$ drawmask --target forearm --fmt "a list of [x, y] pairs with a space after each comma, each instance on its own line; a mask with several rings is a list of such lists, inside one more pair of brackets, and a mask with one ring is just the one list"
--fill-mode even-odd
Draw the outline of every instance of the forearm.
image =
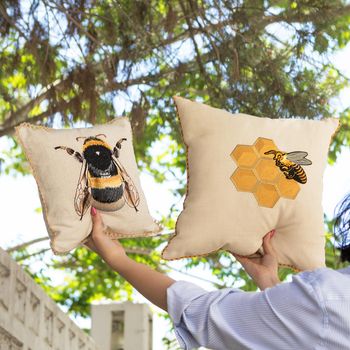
[[167, 312], [167, 288], [176, 281], [166, 275], [154, 270], [148, 266], [144, 264], [136, 262], [126, 255], [119, 255], [114, 258], [108, 259], [107, 263], [133, 286], [146, 298], [154, 304]]

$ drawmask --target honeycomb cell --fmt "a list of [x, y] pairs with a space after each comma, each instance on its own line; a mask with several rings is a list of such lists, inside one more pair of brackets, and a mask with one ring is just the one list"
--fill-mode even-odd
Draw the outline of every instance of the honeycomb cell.
[[276, 185], [281, 197], [291, 199], [295, 199], [298, 194], [300, 190], [300, 186], [295, 180], [289, 179], [288, 179], [281, 173], [277, 180], [277, 181]]
[[275, 183], [278, 179], [281, 173], [281, 172], [277, 166], [275, 165], [275, 161], [271, 159], [267, 159], [263, 158], [261, 159], [260, 159], [255, 168], [255, 169], [257, 176], [262, 182]]
[[257, 186], [254, 194], [257, 201], [259, 205], [264, 207], [273, 208], [279, 199], [280, 197], [275, 186], [271, 184], [259, 183]]
[[232, 150], [231, 156], [236, 162], [238, 166], [243, 167], [254, 167], [258, 159], [258, 154], [257, 154], [255, 149], [253, 146], [245, 145], [237, 145], [233, 151]]
[[265, 138], [260, 137], [255, 141], [254, 146], [254, 147], [259, 155], [262, 157], [266, 158], [270, 158], [272, 157], [264, 154], [264, 153], [270, 150], [278, 150], [278, 149], [273, 140]]
[[231, 179], [238, 191], [253, 192], [254, 192], [255, 189], [258, 182], [257, 178], [252, 170], [248, 169], [237, 168], [231, 176]]

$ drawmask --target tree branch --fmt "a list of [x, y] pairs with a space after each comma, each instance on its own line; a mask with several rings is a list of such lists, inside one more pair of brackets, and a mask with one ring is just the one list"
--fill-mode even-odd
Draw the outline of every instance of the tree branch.
[[[240, 19], [245, 8], [236, 8], [230, 18], [216, 23], [210, 23], [206, 26], [202, 28], [196, 28], [190, 25], [190, 30], [186, 30], [175, 37], [169, 37], [153, 47], [149, 46], [145, 50], [140, 52], [139, 48], [125, 48], [117, 54], [112, 54], [96, 64], [88, 65], [84, 68], [80, 66], [70, 73], [68, 77], [60, 81], [56, 81], [49, 85], [43, 93], [33, 99], [25, 105], [17, 109], [17, 111], [8, 115], [0, 128], [0, 137], [11, 133], [14, 127], [22, 122], [29, 120], [28, 115], [31, 110], [52, 95], [58, 92], [63, 92], [71, 86], [75, 74], [81, 73], [85, 71], [92, 70], [95, 76], [100, 74], [105, 71], [106, 67], [121, 59], [128, 59], [132, 58], [135, 63], [138, 60], [151, 52], [180, 41], [190, 37], [194, 38], [195, 34], [202, 34], [207, 35], [212, 31], [217, 31], [227, 26], [231, 26], [235, 28]], [[274, 15], [261, 16], [260, 12], [258, 17], [254, 18], [256, 26], [263, 27], [273, 23], [284, 22], [289, 24], [317, 20], [319, 22], [318, 11], [314, 11], [307, 14], [300, 14], [299, 12], [286, 15], [285, 13]], [[328, 16], [342, 16], [350, 13], [350, 4], [334, 8], [331, 7], [323, 11], [323, 15]], [[137, 84], [137, 79], [132, 82], [122, 84], [110, 81], [108, 85], [110, 88], [103, 91], [107, 92], [114, 89], [118, 89]], [[36, 115], [36, 121], [48, 116], [48, 112], [44, 112], [40, 117]], [[12, 20], [10, 23], [18, 30]], [[153, 78], [157, 79], [160, 75], [154, 75]], [[3, 7], [0, 7], [0, 11], [4, 11]], [[139, 78], [140, 81], [146, 78]], [[194, 12], [192, 16], [197, 16]], [[197, 61], [200, 58], [196, 57]], [[201, 66], [200, 62], [197, 63]], [[151, 79], [146, 80], [151, 81]]]
[[15, 251], [23, 249], [33, 244], [44, 241], [49, 239], [49, 237], [45, 236], [46, 237], [42, 237], [34, 239], [30, 241], [25, 242], [15, 246], [11, 247], [7, 249], [6, 248], [6, 252], [10, 253]]
[[27, 256], [18, 257], [16, 260], [16, 262], [18, 262], [29, 259], [30, 258], [44, 253], [51, 250], [51, 248], [45, 248], [43, 249], [42, 249], [38, 251], [31, 254], [25, 255]]
[[[7, 252], [10, 253], [20, 250], [37, 243], [48, 240], [50, 238], [46, 236], [47, 237], [42, 237], [31, 240], [6, 249]], [[136, 247], [127, 247], [129, 248], [124, 248], [126, 252], [127, 253], [145, 255], [149, 255], [153, 252], [152, 251], [151, 249], [147, 249]], [[40, 253], [40, 252], [44, 252], [50, 250], [51, 248], [46, 249], [46, 248], [41, 251], [40, 251], [27, 256], [30, 257]], [[27, 258], [26, 256], [25, 258], [21, 258], [21, 260], [23, 260]]]
[[20, 33], [21, 36], [27, 40], [29, 40], [27, 36], [24, 33], [16, 24], [7, 13], [6, 9], [3, 5], [1, 1], [0, 3], [0, 13], [9, 24]]
[[214, 281], [209, 280], [202, 277], [196, 276], [198, 275], [191, 274], [180, 269], [175, 268], [166, 263], [163, 263], [162, 265], [167, 267], [170, 269], [180, 273], [205, 282], [213, 284], [218, 287], [223, 288], [228, 287], [227, 285], [223, 285]]
[[[63, 91], [66, 83], [67, 85], [68, 77], [66, 80], [62, 81], [45, 92], [11, 115], [0, 128], [0, 137], [12, 133], [14, 127], [25, 121], [32, 122], [37, 122], [55, 113], [60, 112], [60, 108], [58, 108], [70, 103], [69, 102], [58, 104], [50, 109], [34, 117], [28, 118], [28, 113], [34, 106], [47, 98], [54, 91], [58, 89]], [[168, 68], [163, 70], [158, 73], [152, 75], [148, 74], [134, 79], [130, 79], [122, 82], [118, 82], [110, 81], [106, 84], [100, 87], [100, 88], [97, 92], [99, 95], [112, 91], [125, 89], [130, 86], [149, 83], [156, 81], [165, 76], [176, 72], [181, 66], [181, 72], [186, 73], [192, 71], [195, 67], [195, 63], [191, 61], [186, 63], [181, 63], [177, 66]], [[101, 64], [96, 65], [96, 70], [101, 68]], [[207, 58], [211, 55], [202, 55], [202, 58]], [[94, 72], [95, 75], [102, 72]]]

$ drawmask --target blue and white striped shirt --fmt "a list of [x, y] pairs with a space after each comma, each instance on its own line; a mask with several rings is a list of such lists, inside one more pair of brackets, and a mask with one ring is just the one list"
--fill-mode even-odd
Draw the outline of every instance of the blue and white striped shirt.
[[305, 271], [293, 276], [292, 281], [287, 283], [282, 283], [260, 292], [244, 292], [238, 289], [226, 288], [210, 292], [190, 282], [179, 280], [172, 284], [167, 290], [168, 312], [173, 322], [177, 339], [182, 349], [191, 349], [204, 346], [210, 349], [221, 350], [293, 350], [322, 349], [341, 350], [350, 349], [350, 267], [338, 270], [334, 270], [327, 268], [321, 268], [311, 271]]

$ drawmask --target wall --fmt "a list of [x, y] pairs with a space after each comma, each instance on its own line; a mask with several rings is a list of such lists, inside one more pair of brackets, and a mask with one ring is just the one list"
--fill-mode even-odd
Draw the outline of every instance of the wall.
[[0, 248], [0, 350], [99, 350], [92, 339], [75, 324], [46, 294], [34, 281], [4, 250]]

